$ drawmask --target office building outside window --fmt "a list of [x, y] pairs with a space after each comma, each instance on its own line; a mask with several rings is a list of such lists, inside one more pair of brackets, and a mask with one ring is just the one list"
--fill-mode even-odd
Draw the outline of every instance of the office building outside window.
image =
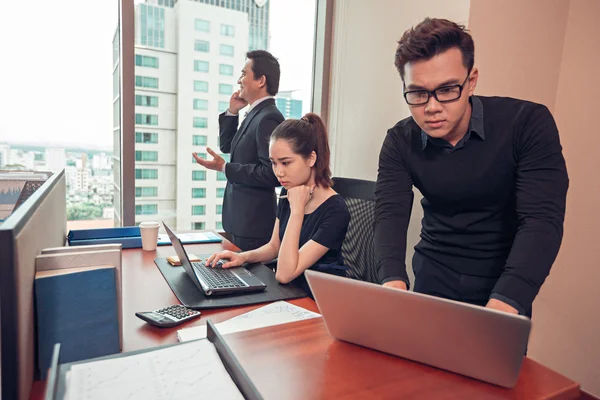
[[200, 52], [208, 53], [210, 50], [210, 44], [208, 41], [200, 40], [196, 40], [194, 46], [195, 51]]
[[[135, 0], [135, 45], [136, 65], [135, 152], [136, 178], [157, 188], [155, 197], [143, 196], [136, 190], [136, 206], [150, 202], [158, 207], [155, 219], [163, 220], [174, 229], [186, 230], [199, 224], [211, 228], [221, 225], [221, 206], [227, 180], [223, 173], [207, 170], [196, 162], [191, 153], [195, 152], [202, 158], [212, 159], [206, 150], [208, 146], [219, 153], [218, 124], [219, 115], [227, 110], [231, 94], [238, 89], [237, 80], [248, 50], [269, 48], [269, 10], [274, 0], [250, 0], [218, 1], [178, 0], [172, 6], [165, 0]], [[142, 214], [135, 217], [135, 223], [151, 219]], [[204, 206], [200, 221], [192, 212], [199, 212], [199, 206]], [[307, 68], [307, 76], [310, 80], [312, 68]], [[154, 9], [147, 11], [153, 7], [159, 9], [156, 19]], [[230, 158], [228, 154], [222, 154], [226, 162]], [[309, 27], [308, 32], [314, 32], [314, 25]], [[152, 169], [155, 173], [140, 172]], [[146, 39], [142, 41], [144, 28]]]
[[210, 21], [208, 21], [200, 19], [195, 19], [195, 30], [199, 32], [203, 32], [208, 33], [210, 32]]
[[220, 55], [224, 56], [233, 57], [234, 55], [234, 46], [229, 45], [225, 44], [221, 44], [220, 47]]
[[219, 71], [220, 75], [231, 76], [233, 76], [234, 68], [232, 65], [222, 64], [220, 64], [219, 67]]
[[221, 24], [221, 34], [222, 36], [233, 37], [235, 36], [235, 27], [230, 25], [225, 24]]
[[209, 86], [208, 82], [202, 81], [194, 81], [194, 91], [199, 92], [208, 92], [209, 88]]
[[193, 117], [193, 127], [196, 128], [207, 128], [208, 126], [208, 119], [205, 117]]
[[204, 230], [206, 225], [205, 222], [192, 222], [192, 230]]
[[136, 132], [136, 143], [158, 144], [158, 133], [144, 132]]
[[199, 72], [205, 72], [205, 73], [209, 72], [209, 63], [205, 61], [198, 60], [194, 60], [194, 71]]
[[233, 92], [233, 85], [229, 84], [224, 84], [220, 83], [219, 86], [219, 94], [231, 96], [231, 95]]
[[204, 188], [192, 188], [192, 198], [206, 198], [206, 189]]
[[208, 110], [208, 100], [202, 99], [194, 99], [193, 108], [196, 110]]

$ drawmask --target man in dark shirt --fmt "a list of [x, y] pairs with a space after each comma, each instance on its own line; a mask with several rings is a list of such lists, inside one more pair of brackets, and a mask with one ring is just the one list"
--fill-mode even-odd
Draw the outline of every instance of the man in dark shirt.
[[375, 236], [378, 278], [384, 286], [407, 289], [409, 283], [405, 264], [407, 232], [413, 200], [413, 186], [421, 191], [424, 214], [420, 241], [415, 248], [413, 267], [415, 275], [415, 291], [513, 313], [531, 315], [531, 306], [557, 255], [562, 238], [568, 178], [556, 125], [548, 109], [542, 105], [510, 98], [473, 96], [479, 73], [474, 66], [474, 43], [464, 27], [447, 20], [427, 19], [403, 34], [396, 52], [395, 63], [404, 85], [404, 96], [412, 116], [401, 121], [388, 131], [380, 155], [376, 194]]

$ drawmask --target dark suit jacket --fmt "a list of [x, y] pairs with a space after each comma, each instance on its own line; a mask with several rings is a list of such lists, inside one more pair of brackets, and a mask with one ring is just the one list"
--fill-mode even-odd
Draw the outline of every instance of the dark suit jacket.
[[268, 152], [269, 140], [271, 133], [280, 123], [284, 121], [284, 117], [276, 107], [274, 99], [267, 99], [255, 106], [244, 120], [238, 129], [239, 116], [226, 116], [224, 112], [219, 116], [220, 134], [220, 150], [224, 153], [231, 153], [230, 161], [226, 166], [227, 184], [223, 201], [223, 227], [225, 231], [237, 236], [253, 238], [271, 238], [276, 215], [276, 201], [274, 188], [280, 185], [273, 172]]

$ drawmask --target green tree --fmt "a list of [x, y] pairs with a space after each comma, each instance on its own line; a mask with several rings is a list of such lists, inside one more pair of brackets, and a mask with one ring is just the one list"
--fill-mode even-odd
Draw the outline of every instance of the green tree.
[[76, 204], [72, 205], [67, 208], [67, 220], [88, 220], [97, 219], [102, 217], [102, 208], [98, 206], [91, 204]]

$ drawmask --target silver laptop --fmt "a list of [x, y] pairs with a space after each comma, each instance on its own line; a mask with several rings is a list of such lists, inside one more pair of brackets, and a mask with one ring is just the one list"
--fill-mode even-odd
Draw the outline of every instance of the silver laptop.
[[403, 291], [365, 282], [307, 270], [305, 275], [330, 335], [338, 339], [412, 360], [508, 388], [515, 387], [529, 337], [531, 322], [527, 317], [510, 314], [481, 307], [408, 291]]
[[[238, 267], [225, 269], [214, 267], [206, 267], [203, 262], [190, 262], [189, 258], [180, 239], [171, 231], [167, 225], [163, 222], [163, 224], [183, 268], [195, 285], [208, 296], [215, 295], [223, 295], [235, 293], [260, 291], [266, 289], [266, 284], [244, 267]], [[201, 260], [206, 260], [210, 255], [199, 256]]]

